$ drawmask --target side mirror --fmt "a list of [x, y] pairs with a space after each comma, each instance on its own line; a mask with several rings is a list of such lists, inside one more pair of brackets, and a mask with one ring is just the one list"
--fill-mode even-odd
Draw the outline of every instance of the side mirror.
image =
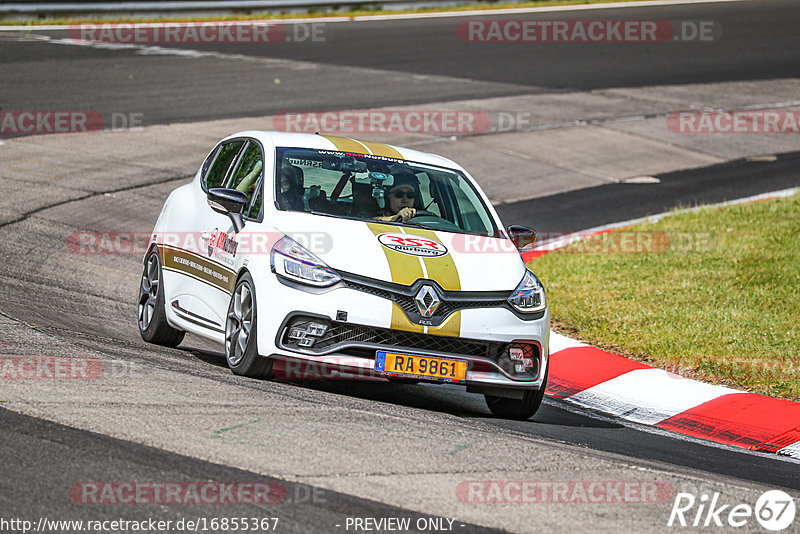
[[247, 196], [242, 192], [234, 189], [218, 188], [210, 188], [207, 194], [209, 206], [216, 212], [228, 216], [232, 222], [236, 233], [240, 232], [243, 228], [244, 224], [242, 213], [247, 205], [248, 201]]
[[534, 243], [537, 237], [536, 231], [525, 226], [517, 225], [510, 225], [507, 227], [508, 235], [516, 247], [520, 251], [527, 246]]

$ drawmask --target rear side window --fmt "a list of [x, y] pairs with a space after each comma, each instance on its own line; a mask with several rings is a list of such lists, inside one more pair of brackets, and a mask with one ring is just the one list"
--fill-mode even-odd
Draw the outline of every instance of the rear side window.
[[204, 181], [205, 189], [221, 187], [223, 183], [245, 142], [241, 140], [223, 144], [217, 152], [217, 155]]

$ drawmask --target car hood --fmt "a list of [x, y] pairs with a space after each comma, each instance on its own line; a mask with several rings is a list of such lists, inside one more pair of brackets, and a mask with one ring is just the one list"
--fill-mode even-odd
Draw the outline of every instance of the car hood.
[[447, 291], [512, 291], [519, 283], [525, 271], [525, 265], [510, 240], [493, 238], [411, 227], [323, 216], [299, 212], [279, 212], [272, 224], [278, 231], [291, 237], [304, 246], [333, 269], [384, 281], [410, 285], [418, 279], [434, 280]]

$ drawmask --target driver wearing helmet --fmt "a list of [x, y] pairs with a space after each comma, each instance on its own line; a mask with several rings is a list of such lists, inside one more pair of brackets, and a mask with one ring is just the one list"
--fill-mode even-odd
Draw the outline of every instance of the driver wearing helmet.
[[417, 202], [419, 190], [419, 182], [416, 176], [409, 172], [402, 172], [395, 175], [393, 185], [389, 187], [386, 196], [388, 199], [386, 207], [382, 214], [374, 219], [377, 220], [391, 222], [407, 221], [416, 216], [417, 209], [414, 207]]

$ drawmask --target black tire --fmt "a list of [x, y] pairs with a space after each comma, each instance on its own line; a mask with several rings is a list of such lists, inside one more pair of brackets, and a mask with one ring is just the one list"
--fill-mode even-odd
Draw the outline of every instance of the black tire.
[[138, 308], [138, 322], [140, 334], [144, 341], [162, 346], [175, 347], [180, 344], [186, 332], [174, 328], [169, 325], [166, 318], [164, 290], [162, 280], [162, 272], [158, 250], [152, 250], [145, 262], [139, 293]]
[[517, 399], [485, 395], [485, 401], [492, 414], [498, 417], [506, 419], [526, 420], [533, 416], [538, 410], [544, 397], [549, 370], [549, 361], [548, 366], [541, 388], [537, 390], [527, 390], [524, 395], [523, 399]]
[[238, 281], [232, 294], [226, 317], [225, 340], [225, 349], [227, 364], [234, 374], [255, 378], [272, 378], [273, 360], [269, 358], [259, 356], [257, 344], [257, 307], [254, 283], [249, 273], [244, 273]]

